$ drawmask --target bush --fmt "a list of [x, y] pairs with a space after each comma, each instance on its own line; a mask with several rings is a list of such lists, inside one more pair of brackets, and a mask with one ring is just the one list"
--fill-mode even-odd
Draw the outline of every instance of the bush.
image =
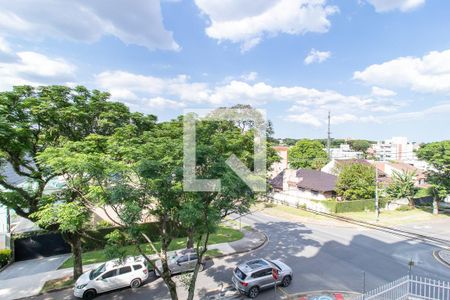
[[0, 268], [6, 265], [10, 260], [12, 255], [12, 251], [9, 249], [4, 249], [0, 250]]
[[[325, 206], [330, 213], [336, 213], [357, 212], [364, 211], [368, 210], [373, 211], [375, 210], [375, 204], [373, 199], [367, 199], [369, 200], [364, 200], [342, 201], [342, 202], [334, 200], [311, 200], [314, 202], [319, 203]], [[383, 201], [380, 201], [380, 207], [383, 207]]]

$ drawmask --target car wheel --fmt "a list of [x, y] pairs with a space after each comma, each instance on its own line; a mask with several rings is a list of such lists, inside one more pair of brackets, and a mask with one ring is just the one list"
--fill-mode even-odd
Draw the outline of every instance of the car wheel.
[[96, 292], [95, 290], [91, 289], [92, 290], [88, 290], [84, 292], [83, 297], [84, 300], [91, 300], [95, 298], [97, 293]]
[[136, 288], [140, 287], [142, 283], [141, 279], [135, 278], [137, 279], [133, 279], [130, 284], [131, 289], [132, 288]]
[[256, 298], [259, 294], [259, 288], [257, 287], [253, 287], [249, 290], [248, 295], [251, 298]]
[[289, 276], [285, 276], [282, 281], [282, 286], [285, 287], [289, 286], [291, 282], [292, 278], [291, 280], [291, 276], [287, 275]]

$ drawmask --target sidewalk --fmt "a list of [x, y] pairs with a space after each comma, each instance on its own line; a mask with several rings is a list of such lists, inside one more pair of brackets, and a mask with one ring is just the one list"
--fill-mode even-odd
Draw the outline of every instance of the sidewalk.
[[450, 250], [438, 250], [440, 251], [436, 251], [435, 253], [439, 260], [440, 260], [448, 266], [450, 267]]
[[[33, 296], [38, 295], [46, 281], [53, 279], [61, 278], [72, 274], [72, 268], [66, 268], [68, 269], [63, 269], [31, 274], [32, 270], [28, 275], [0, 280], [0, 299], [9, 300]], [[243, 229], [244, 237], [240, 240], [228, 243], [215, 244], [208, 247], [209, 250], [216, 249], [221, 252], [221, 257], [250, 251], [266, 244], [267, 238], [264, 233], [254, 230], [248, 231]], [[100, 262], [95, 264], [87, 265], [83, 266], [84, 273], [85, 272], [95, 268], [101, 264]], [[151, 255], [150, 259], [158, 259], [158, 255]], [[0, 277], [6, 278], [1, 272]], [[63, 262], [63, 261], [60, 262], [60, 266]]]

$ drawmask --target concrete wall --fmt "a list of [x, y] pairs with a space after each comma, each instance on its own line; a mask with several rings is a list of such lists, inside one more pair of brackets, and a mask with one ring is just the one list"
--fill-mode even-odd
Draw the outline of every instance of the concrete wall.
[[296, 207], [304, 206], [308, 209], [329, 213], [329, 209], [319, 202], [313, 201], [309, 198], [301, 197], [297, 193], [290, 191], [284, 191], [282, 192], [278, 192], [270, 194], [269, 196], [274, 202], [291, 206]]

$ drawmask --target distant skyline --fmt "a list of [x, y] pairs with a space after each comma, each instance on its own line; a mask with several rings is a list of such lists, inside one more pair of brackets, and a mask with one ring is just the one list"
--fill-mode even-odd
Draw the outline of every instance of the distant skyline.
[[0, 90], [10, 90], [14, 84], [64, 84], [70, 86], [79, 84], [110, 92], [113, 100], [127, 104], [131, 110], [155, 114], [161, 121], [174, 118], [187, 108], [211, 108], [242, 103], [267, 110], [277, 138], [326, 138], [327, 111], [332, 111], [332, 138], [383, 140], [402, 135], [412, 141], [423, 142], [450, 139], [450, 2], [427, 0], [185, 0], [84, 1], [24, 0], [13, 1], [0, 0]]

